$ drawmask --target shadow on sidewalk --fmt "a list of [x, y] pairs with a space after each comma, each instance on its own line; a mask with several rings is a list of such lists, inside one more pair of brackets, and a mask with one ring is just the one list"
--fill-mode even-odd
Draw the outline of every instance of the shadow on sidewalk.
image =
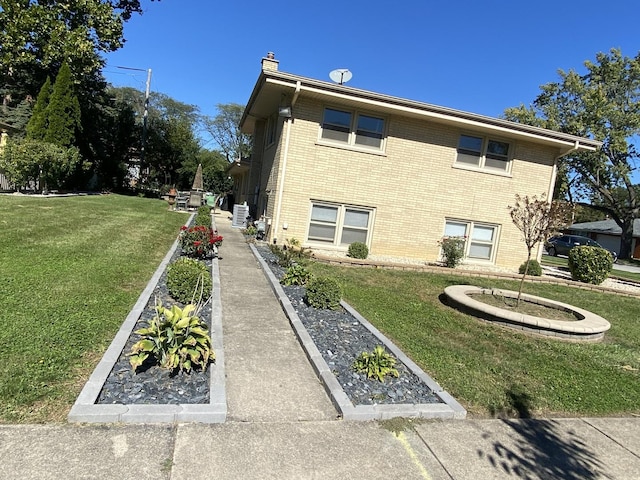
[[[513, 430], [512, 441], [509, 446], [499, 440], [491, 443], [492, 450], [486, 452], [480, 449], [476, 452], [480, 458], [486, 458], [494, 468], [499, 469], [512, 476], [525, 479], [540, 478], [544, 479], [585, 480], [610, 477], [605, 475], [602, 463], [597, 459], [594, 451], [590, 450], [585, 440], [572, 430], [566, 430], [560, 422], [552, 420], [531, 420], [531, 397], [516, 387], [511, 387], [507, 393], [509, 402], [520, 418], [503, 420], [504, 424]], [[486, 433], [482, 437], [488, 439], [490, 435]]]

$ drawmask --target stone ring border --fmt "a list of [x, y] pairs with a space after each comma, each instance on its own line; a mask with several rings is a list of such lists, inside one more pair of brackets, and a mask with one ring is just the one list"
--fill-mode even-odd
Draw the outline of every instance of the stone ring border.
[[409, 370], [423, 381], [442, 402], [433, 404], [394, 404], [354, 405], [348, 397], [311, 338], [278, 280], [253, 244], [248, 244], [259, 263], [291, 325], [305, 353], [316, 373], [322, 382], [327, 393], [344, 420], [364, 421], [390, 419], [396, 417], [414, 417], [436, 419], [464, 419], [467, 413], [463, 406], [426, 373], [375, 327], [343, 300], [340, 304], [387, 347]]
[[[140, 316], [144, 310], [162, 274], [168, 265], [179, 243], [176, 239], [117, 333], [76, 400], [67, 417], [68, 421], [74, 423], [184, 423], [188, 422], [211, 423], [222, 423], [226, 421], [227, 410], [222, 323], [222, 307], [220, 293], [219, 265], [217, 261], [212, 261], [211, 335], [212, 347], [216, 355], [216, 361], [209, 366], [209, 404], [95, 404], [105, 382], [123, 350]], [[195, 214], [191, 214], [185, 225], [189, 225]]]
[[611, 325], [607, 320], [591, 312], [572, 305], [527, 294], [522, 294], [521, 298], [526, 301], [572, 313], [577, 317], [577, 321], [567, 321], [550, 319], [523, 314], [492, 306], [472, 298], [473, 295], [499, 295], [516, 299], [518, 292], [508, 290], [483, 288], [471, 285], [454, 285], [445, 288], [444, 292], [449, 305], [464, 312], [481, 319], [514, 329], [568, 341], [592, 342], [601, 340]]

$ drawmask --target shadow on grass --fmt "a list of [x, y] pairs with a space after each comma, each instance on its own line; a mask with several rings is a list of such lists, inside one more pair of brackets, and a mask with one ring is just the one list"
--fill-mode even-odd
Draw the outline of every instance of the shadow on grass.
[[[517, 415], [519, 419], [504, 419], [503, 422], [513, 430], [509, 444], [498, 441], [492, 442], [490, 451], [477, 450], [478, 456], [487, 460], [495, 469], [499, 469], [511, 476], [524, 479], [538, 478], [543, 479], [586, 480], [600, 478], [610, 478], [604, 474], [602, 463], [597, 459], [594, 452], [590, 450], [585, 440], [577, 435], [575, 431], [563, 429], [561, 422], [550, 420], [531, 420], [532, 397], [517, 385], [512, 385], [506, 393], [508, 405], [504, 408], [512, 415]], [[484, 434], [483, 438], [488, 438], [488, 434]], [[497, 410], [494, 414], [501, 414]]]

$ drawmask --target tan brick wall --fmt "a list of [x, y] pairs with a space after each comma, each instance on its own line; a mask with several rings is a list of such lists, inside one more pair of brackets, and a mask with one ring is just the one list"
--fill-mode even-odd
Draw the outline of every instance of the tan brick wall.
[[[294, 109], [295, 114], [288, 154], [280, 225], [272, 230], [272, 237], [277, 235], [279, 244], [286, 238], [295, 238], [305, 243], [312, 199], [375, 208], [375, 216], [370, 247], [371, 254], [405, 257], [436, 261], [439, 254], [438, 242], [444, 233], [445, 218], [453, 218], [500, 225], [495, 265], [509, 267], [518, 266], [526, 257], [526, 251], [519, 232], [512, 223], [506, 206], [514, 203], [514, 195], [537, 195], [548, 193], [556, 150], [522, 142], [510, 142], [515, 153], [510, 176], [454, 168], [460, 129], [421, 120], [395, 116], [386, 117], [388, 132], [384, 154], [373, 154], [318, 144], [319, 131], [324, 105], [301, 97]], [[273, 192], [269, 197], [269, 217], [274, 215], [277, 186], [273, 169], [269, 185]], [[274, 164], [281, 171], [285, 135], [283, 131]], [[285, 223], [289, 226], [285, 232], [279, 228]]]

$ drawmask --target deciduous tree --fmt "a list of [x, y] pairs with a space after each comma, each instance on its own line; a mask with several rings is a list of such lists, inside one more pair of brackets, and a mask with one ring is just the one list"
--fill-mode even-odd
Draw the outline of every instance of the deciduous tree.
[[588, 205], [609, 215], [622, 229], [620, 258], [629, 258], [632, 244], [634, 219], [640, 218], [640, 198], [634, 176], [637, 170], [638, 153], [635, 144], [640, 134], [640, 53], [634, 58], [624, 57], [618, 49], [605, 53], [597, 53], [595, 62], [585, 61], [586, 73], [580, 74], [572, 70], [568, 72], [559, 71], [560, 81], [541, 86], [542, 92], [529, 107], [523, 105], [505, 110], [505, 117], [511, 120], [552, 129], [575, 135], [594, 138], [604, 143], [598, 152], [583, 152], [569, 154], [560, 160], [560, 177], [565, 189], [563, 193], [568, 200]]
[[517, 300], [519, 304], [525, 277], [527, 275], [532, 253], [534, 247], [565, 226], [571, 220], [571, 205], [565, 202], [548, 202], [544, 193], [539, 199], [536, 195], [522, 197], [516, 194], [514, 206], [507, 206], [513, 222], [522, 233], [527, 250], [526, 266], [521, 280]]
[[217, 104], [218, 114], [214, 117], [205, 117], [203, 120], [205, 130], [210, 134], [217, 145], [219, 150], [224, 154], [229, 162], [238, 160], [249, 156], [251, 152], [251, 136], [241, 132], [240, 127], [240, 123], [245, 107], [241, 105], [233, 103], [227, 104]]

